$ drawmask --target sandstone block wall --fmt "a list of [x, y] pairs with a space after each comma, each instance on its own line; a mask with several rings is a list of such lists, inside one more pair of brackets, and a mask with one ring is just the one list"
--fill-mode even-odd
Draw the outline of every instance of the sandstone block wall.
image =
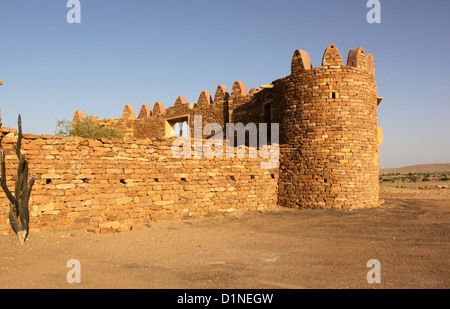
[[[190, 159], [173, 157], [171, 150], [172, 139], [159, 140], [155, 139], [106, 140], [90, 140], [72, 137], [62, 138], [57, 136], [24, 134], [22, 150], [29, 162], [30, 173], [38, 177], [33, 189], [30, 202], [30, 232], [57, 229], [84, 228], [119, 228], [128, 229], [134, 226], [144, 225], [152, 220], [192, 217], [253, 210], [263, 211], [276, 206], [277, 192], [278, 170], [261, 170], [260, 159], [252, 159], [247, 156], [243, 159], [236, 158]], [[13, 189], [18, 161], [13, 151], [17, 136], [16, 131], [2, 128], [2, 134], [6, 134], [3, 140], [7, 165], [7, 181], [9, 188]], [[2, 190], [0, 196], [0, 233], [12, 233], [8, 221], [9, 203]]]

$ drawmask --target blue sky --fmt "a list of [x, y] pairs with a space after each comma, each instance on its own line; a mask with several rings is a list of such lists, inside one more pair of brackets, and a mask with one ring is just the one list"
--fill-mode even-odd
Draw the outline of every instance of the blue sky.
[[103, 0], [81, 0], [81, 24], [69, 24], [66, 19], [67, 0], [0, 0], [0, 77], [4, 84], [0, 89], [0, 106], [4, 126], [16, 128], [17, 114], [22, 114], [25, 132], [39, 134], [54, 134], [56, 119], [71, 119], [76, 109], [104, 118], [120, 118], [125, 104], [131, 104], [137, 113], [144, 102], [153, 106], [156, 101], [162, 101], [166, 107], [172, 106], [178, 96], [183, 95], [190, 102], [196, 102], [202, 90], [210, 90], [213, 95], [218, 84], [224, 84], [230, 91], [234, 80], [244, 81], [248, 89], [265, 84], [290, 74], [290, 62], [295, 49], [302, 49], [308, 52], [315, 67], [320, 65], [324, 50], [331, 42], [336, 44], [346, 62], [348, 50], [362, 46], [367, 53], [374, 53], [378, 94], [384, 98], [379, 107], [378, 120], [384, 131], [384, 143], [380, 149], [380, 167], [395, 167], [417, 164], [450, 162], [450, 128], [449, 61], [450, 1], [381, 0], [381, 24], [369, 24], [366, 19], [367, 11], [366, 0], [267, 1], [263, 0], [202, 1]]

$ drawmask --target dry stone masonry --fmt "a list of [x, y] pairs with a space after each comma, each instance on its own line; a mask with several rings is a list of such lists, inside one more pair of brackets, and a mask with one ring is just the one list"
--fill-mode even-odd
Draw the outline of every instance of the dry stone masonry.
[[[261, 170], [258, 159], [175, 159], [170, 152], [173, 139], [155, 140], [146, 139], [121, 141], [115, 140], [90, 140], [74, 137], [63, 138], [47, 135], [40, 136], [25, 134], [22, 146], [23, 152], [29, 160], [30, 173], [35, 174], [37, 178], [30, 200], [30, 232], [41, 230], [74, 228], [111, 229], [126, 229], [147, 224], [152, 220], [169, 219], [220, 214], [250, 210], [264, 211], [276, 205], [277, 179], [277, 170]], [[7, 161], [14, 164], [8, 168], [7, 183], [12, 186], [18, 161], [14, 154], [14, 148], [17, 137], [16, 131], [2, 128], [2, 132], [6, 135], [3, 141]], [[0, 209], [0, 231], [4, 233], [10, 230], [8, 222], [9, 205], [2, 191]]]
[[[332, 44], [325, 49], [321, 66], [313, 68], [308, 52], [295, 50], [291, 63], [291, 74], [270, 84], [249, 89], [240, 80], [233, 83], [230, 94], [224, 85], [219, 85], [213, 97], [209, 91], [202, 90], [196, 103], [189, 103], [182, 95], [167, 110], [161, 102], [156, 102], [152, 108], [145, 103], [137, 115], [132, 105], [126, 105], [121, 119], [94, 119], [104, 126], [114, 128], [124, 133], [124, 140], [90, 140], [74, 137], [24, 134], [23, 150], [30, 165], [30, 174], [35, 174], [37, 179], [30, 201], [30, 231], [77, 228], [90, 228], [97, 231], [126, 230], [147, 224], [152, 220], [202, 216], [252, 210], [264, 211], [279, 206], [298, 208], [330, 208], [349, 209], [378, 206], [379, 189], [378, 177], [379, 147], [382, 141], [381, 130], [377, 125], [377, 107], [381, 100], [377, 93], [373, 55], [365, 53], [363, 47], [349, 51], [346, 66], [336, 45]], [[194, 136], [194, 118], [201, 114], [203, 126], [214, 121], [224, 128], [227, 123], [259, 124], [279, 123], [280, 158], [278, 166], [272, 169], [261, 169], [261, 157], [229, 158], [175, 158], [170, 151], [175, 137], [174, 125], [186, 123], [190, 136]], [[18, 163], [13, 153], [17, 132], [8, 128], [1, 128], [7, 161]], [[11, 233], [8, 221], [9, 203], [2, 191], [0, 197], [0, 233]], [[8, 169], [7, 183], [13, 185], [15, 165]], [[87, 116], [82, 111], [76, 111], [73, 118], [74, 123]], [[210, 136], [202, 135], [203, 143]]]

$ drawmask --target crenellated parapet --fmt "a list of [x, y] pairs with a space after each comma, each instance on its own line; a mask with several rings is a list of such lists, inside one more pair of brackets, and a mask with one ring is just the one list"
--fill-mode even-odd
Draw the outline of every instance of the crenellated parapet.
[[164, 115], [166, 111], [163, 103], [161, 102], [156, 102], [154, 105], [153, 112], [152, 116]]
[[148, 117], [152, 116], [152, 112], [150, 106], [147, 104], [143, 104], [143, 105], [140, 110], [138, 118], [141, 119], [150, 118]]
[[182, 104], [187, 104], [186, 98], [183, 96], [179, 96], [176, 100], [174, 104], [175, 107], [180, 106], [184, 105]]
[[128, 120], [132, 120], [136, 119], [136, 114], [134, 108], [130, 105], [126, 105], [123, 111], [122, 115], [122, 119]]
[[322, 66], [343, 66], [343, 61], [341, 56], [337, 48], [334, 44], [330, 44], [327, 48], [324, 53], [322, 61]]
[[198, 99], [196, 107], [197, 106], [207, 106], [211, 105], [212, 101], [211, 95], [209, 91], [207, 90], [203, 90], [200, 95]]
[[349, 51], [347, 63], [347, 66], [349, 66], [357, 68], [362, 70], [366, 70], [369, 74], [375, 75], [375, 73], [374, 58], [372, 54], [368, 54], [366, 55], [363, 48], [362, 47], [358, 47]]
[[233, 84], [231, 95], [233, 97], [240, 96], [244, 96], [248, 94], [246, 86], [243, 82], [239, 81], [235, 81]]
[[229, 99], [229, 93], [226, 87], [227, 86], [222, 85], [218, 85], [216, 91], [214, 98], [214, 102], [223, 102]]
[[307, 52], [299, 49], [297, 49], [294, 53], [291, 63], [291, 74], [296, 74], [308, 70], [312, 68], [311, 60], [310, 57]]
[[[171, 129], [177, 123], [181, 124], [186, 121], [191, 129], [193, 126], [193, 120], [195, 115], [202, 115], [202, 120], [204, 125], [210, 122], [220, 123], [223, 127], [228, 121], [233, 109], [249, 102], [261, 89], [258, 87], [254, 87], [248, 92], [245, 83], [238, 81], [234, 81], [232, 89], [231, 96], [226, 86], [222, 85], [218, 85], [214, 96], [214, 100], [209, 90], [202, 90], [196, 103], [191, 103], [183, 96], [178, 96], [173, 105], [166, 109], [162, 102], [155, 102], [153, 109], [146, 103], [142, 105], [137, 116], [132, 105], [125, 105], [121, 118], [115, 119], [109, 118], [97, 121], [102, 125], [106, 127], [113, 127], [125, 133], [125, 139], [138, 138], [160, 138], [169, 137], [176, 133]], [[80, 111], [76, 111], [73, 118], [73, 123], [88, 116]]]
[[[366, 54], [362, 46], [349, 51], [346, 66], [355, 68], [366, 71], [370, 74], [375, 75], [374, 59], [373, 54]], [[299, 74], [313, 68], [309, 54], [303, 50], [297, 49], [294, 53], [291, 63], [291, 74]], [[344, 63], [341, 55], [336, 45], [331, 43], [326, 49], [323, 55], [321, 66], [324, 67], [334, 67], [338, 66], [343, 67]]]

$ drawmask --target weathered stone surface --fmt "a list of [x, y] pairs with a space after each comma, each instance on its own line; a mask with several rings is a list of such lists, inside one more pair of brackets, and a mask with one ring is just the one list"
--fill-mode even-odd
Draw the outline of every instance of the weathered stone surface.
[[[23, 139], [23, 145], [27, 145], [26, 157], [30, 165], [30, 174], [36, 174], [37, 180], [32, 191], [30, 203], [30, 225], [35, 232], [40, 230], [85, 228], [96, 233], [111, 233], [134, 230], [152, 220], [179, 218], [186, 215], [185, 209], [189, 209], [189, 216], [205, 216], [217, 206], [226, 209], [251, 209], [256, 210], [260, 207], [276, 207], [277, 183], [266, 171], [260, 169], [260, 158], [252, 159], [227, 158], [210, 160], [201, 160], [191, 159], [181, 160], [172, 156], [170, 150], [171, 140], [144, 140], [132, 142], [113, 140], [101, 140], [95, 141], [76, 138], [62, 138], [58, 137], [39, 139]], [[3, 140], [7, 163], [18, 164], [14, 150], [17, 134], [12, 132], [9, 140]], [[224, 186], [224, 179], [237, 171], [258, 176], [251, 181], [237, 182], [228, 187]], [[0, 222], [7, 222], [9, 203], [3, 191], [0, 191]], [[7, 168], [7, 184], [14, 186], [15, 169]], [[13, 233], [8, 224], [1, 224], [0, 233]], [[247, 197], [246, 190], [259, 191], [257, 197]], [[249, 208], [247, 204], [256, 199], [259, 206]], [[65, 146], [55, 150], [57, 144]], [[242, 198], [236, 199], [236, 191]], [[30, 154], [31, 148], [37, 152]]]
[[[132, 106], [126, 105], [122, 118], [95, 120], [105, 127], [120, 129], [125, 135], [124, 140], [110, 139], [90, 140], [74, 137], [24, 134], [23, 151], [29, 163], [30, 174], [35, 174], [37, 179], [31, 195], [31, 216], [30, 227], [34, 231], [67, 228], [86, 228], [97, 233], [110, 233], [142, 227], [151, 220], [169, 219], [253, 210], [264, 211], [272, 207], [340, 208], [342, 209], [378, 206], [378, 148], [382, 140], [381, 129], [377, 125], [377, 105], [380, 101], [375, 83], [373, 55], [365, 55], [363, 48], [351, 49], [345, 67], [337, 47], [332, 43], [323, 54], [323, 66], [313, 68], [308, 53], [297, 49], [292, 59], [291, 74], [272, 82], [270, 88], [248, 90], [243, 82], [235, 81], [230, 95], [224, 85], [218, 85], [213, 102], [209, 91], [202, 92], [197, 103], [187, 103], [185, 97], [179, 97], [173, 106], [166, 109], [162, 103], [156, 102], [152, 111], [145, 103], [137, 119]], [[251, 148], [244, 147], [244, 158], [217, 157], [207, 158], [177, 158], [172, 155], [172, 144], [176, 139], [167, 135], [170, 120], [177, 122], [187, 121], [192, 137], [194, 115], [202, 115], [202, 146], [208, 137], [203, 131], [206, 124], [214, 122], [224, 127], [228, 123], [256, 124], [279, 123], [280, 151], [279, 164], [269, 170], [261, 169], [261, 152], [254, 158], [248, 158]], [[7, 183], [12, 189], [16, 175], [13, 167], [19, 163], [14, 151], [18, 131], [1, 127], [7, 165]], [[10, 233], [12, 229], [6, 224], [10, 205], [3, 191], [0, 191], [0, 233]], [[73, 120], [75, 122], [88, 116], [76, 110]], [[195, 147], [193, 140], [190, 147], [192, 155]]]

